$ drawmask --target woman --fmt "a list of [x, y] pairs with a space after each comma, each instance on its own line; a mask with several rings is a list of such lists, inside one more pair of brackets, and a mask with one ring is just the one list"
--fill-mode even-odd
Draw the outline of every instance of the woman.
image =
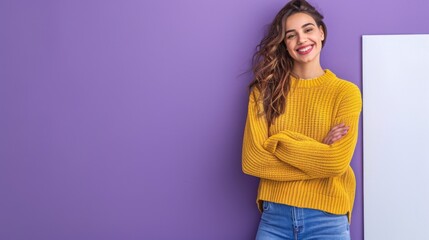
[[355, 194], [355, 177], [350, 164], [357, 141], [359, 120], [362, 105], [360, 89], [352, 83], [341, 79], [328, 69], [323, 69], [320, 64], [320, 52], [326, 41], [327, 29], [321, 14], [305, 0], [292, 0], [277, 14], [267, 34], [260, 43], [254, 56], [253, 72], [255, 77], [250, 85], [248, 112], [243, 142], [242, 165], [244, 173], [260, 178], [257, 200], [258, 206], [262, 213], [256, 239], [316, 239], [321, 240], [350, 239], [349, 226]]

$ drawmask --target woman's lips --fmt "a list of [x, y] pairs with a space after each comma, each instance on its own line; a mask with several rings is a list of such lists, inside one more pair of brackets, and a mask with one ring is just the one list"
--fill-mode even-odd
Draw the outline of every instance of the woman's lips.
[[303, 55], [305, 55], [311, 52], [313, 48], [313, 45], [311, 45], [307, 46], [301, 47], [297, 49], [298, 54]]

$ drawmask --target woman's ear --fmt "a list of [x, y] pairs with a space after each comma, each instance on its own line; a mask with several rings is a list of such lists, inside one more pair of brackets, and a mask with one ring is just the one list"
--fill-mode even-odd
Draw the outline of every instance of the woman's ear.
[[325, 37], [323, 27], [321, 26], [319, 26], [319, 29], [321, 33], [321, 40], [324, 41]]

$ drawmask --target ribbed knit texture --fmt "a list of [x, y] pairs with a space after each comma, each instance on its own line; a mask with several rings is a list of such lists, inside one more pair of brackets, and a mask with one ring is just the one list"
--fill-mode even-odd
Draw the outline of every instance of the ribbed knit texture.
[[[350, 164], [357, 141], [359, 117], [362, 107], [361, 93], [358, 87], [353, 83], [340, 79], [329, 70], [325, 70], [325, 74], [320, 77], [312, 79], [291, 79], [291, 90], [287, 96], [285, 113], [276, 119], [273, 125], [268, 128], [265, 116], [259, 114], [263, 109], [262, 102], [258, 101], [259, 97], [259, 90], [255, 87], [249, 97], [248, 114], [244, 134], [242, 154], [242, 166], [244, 173], [260, 178], [257, 200], [259, 210], [263, 200], [299, 207], [317, 209], [336, 214], [348, 214], [350, 222], [355, 195], [356, 180]], [[332, 127], [344, 122], [350, 128], [347, 134], [340, 140], [331, 145], [321, 143]]]

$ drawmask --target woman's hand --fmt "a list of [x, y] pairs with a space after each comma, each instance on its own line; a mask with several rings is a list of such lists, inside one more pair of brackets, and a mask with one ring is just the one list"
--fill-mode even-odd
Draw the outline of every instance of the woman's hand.
[[334, 126], [327, 135], [324, 139], [323, 142], [325, 144], [331, 145], [332, 144], [344, 137], [347, 133], [349, 129], [349, 126], [345, 126], [344, 122], [343, 124], [342, 122], [341, 124]]

